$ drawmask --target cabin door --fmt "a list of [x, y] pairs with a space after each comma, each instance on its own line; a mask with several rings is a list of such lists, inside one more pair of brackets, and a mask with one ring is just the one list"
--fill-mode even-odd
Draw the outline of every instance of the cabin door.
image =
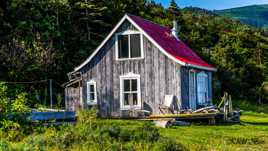
[[201, 72], [197, 74], [197, 96], [198, 104], [201, 105], [206, 105], [206, 104], [208, 101], [208, 76], [205, 72]]
[[189, 76], [189, 106], [193, 111], [196, 110], [197, 103], [196, 98], [196, 86], [195, 73], [194, 71], [190, 71]]

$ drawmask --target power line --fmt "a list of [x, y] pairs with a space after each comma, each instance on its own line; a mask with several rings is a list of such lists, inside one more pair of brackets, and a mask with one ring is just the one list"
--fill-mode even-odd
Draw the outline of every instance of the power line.
[[17, 82], [19, 81], [14, 82], [16, 81], [6, 81], [8, 82], [4, 81], [3, 80], [4, 83], [9, 84], [27, 84], [40, 83], [44, 83], [49, 81], [47, 80], [41, 80], [39, 81], [22, 81], [24, 82], [21, 81]]
[[50, 80], [52, 80], [52, 82], [53, 82], [57, 85], [61, 87], [63, 88], [65, 87], [62, 87], [63, 86], [56, 81], [52, 79], [46, 79], [46, 80], [32, 81], [6, 81], [8, 82], [4, 81], [3, 80], [4, 83], [9, 84], [29, 84], [42, 83], [46, 83]]

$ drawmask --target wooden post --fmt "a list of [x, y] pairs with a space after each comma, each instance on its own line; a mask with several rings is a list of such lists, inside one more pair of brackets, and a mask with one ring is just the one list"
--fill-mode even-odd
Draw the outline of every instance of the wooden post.
[[50, 107], [52, 110], [53, 106], [53, 94], [52, 89], [53, 91], [52, 86], [52, 79], [49, 80], [50, 96]]
[[229, 113], [233, 112], [232, 103], [231, 95], [229, 95], [229, 104], [228, 102], [229, 106]]
[[216, 119], [214, 117], [212, 118], [207, 119], [209, 120], [209, 125], [215, 125], [216, 123]]
[[227, 121], [227, 117], [228, 111], [227, 113], [228, 107], [227, 109], [228, 102], [227, 98], [228, 100], [228, 95], [225, 91], [224, 96], [224, 121]]

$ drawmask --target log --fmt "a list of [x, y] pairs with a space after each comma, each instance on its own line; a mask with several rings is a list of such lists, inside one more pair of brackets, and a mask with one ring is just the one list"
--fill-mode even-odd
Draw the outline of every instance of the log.
[[157, 126], [155, 127], [160, 127], [165, 128], [169, 126], [170, 126], [170, 121], [168, 120], [156, 120], [158, 121], [154, 121], [155, 125]]

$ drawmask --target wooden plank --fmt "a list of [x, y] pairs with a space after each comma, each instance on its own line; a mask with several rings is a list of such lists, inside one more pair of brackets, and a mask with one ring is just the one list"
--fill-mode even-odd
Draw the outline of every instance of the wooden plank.
[[158, 81], [159, 81], [158, 85], [159, 93], [159, 97], [158, 104], [163, 104], [165, 95], [167, 94], [166, 91], [166, 85], [168, 85], [168, 79], [167, 79], [169, 75], [169, 72], [168, 74], [167, 69], [165, 65], [166, 61], [165, 56], [161, 53], [159, 53], [158, 62], [159, 60], [159, 77]]
[[160, 74], [159, 71], [159, 53], [158, 49], [154, 46], [153, 47], [153, 65], [154, 63], [153, 69], [154, 79], [151, 80], [154, 80], [154, 83], [152, 91], [154, 92], [154, 100], [152, 100], [154, 104], [153, 108], [154, 112], [155, 113], [159, 113], [159, 111], [158, 107], [160, 103], [159, 101], [161, 100], [159, 91], [160, 87], [159, 89], [160, 83], [159, 85], [160, 80], [159, 75]]
[[220, 114], [221, 113], [198, 113], [194, 114], [173, 114], [157, 115], [152, 115], [148, 117], [150, 119], [159, 118], [157, 119], [162, 118], [212, 118]]

